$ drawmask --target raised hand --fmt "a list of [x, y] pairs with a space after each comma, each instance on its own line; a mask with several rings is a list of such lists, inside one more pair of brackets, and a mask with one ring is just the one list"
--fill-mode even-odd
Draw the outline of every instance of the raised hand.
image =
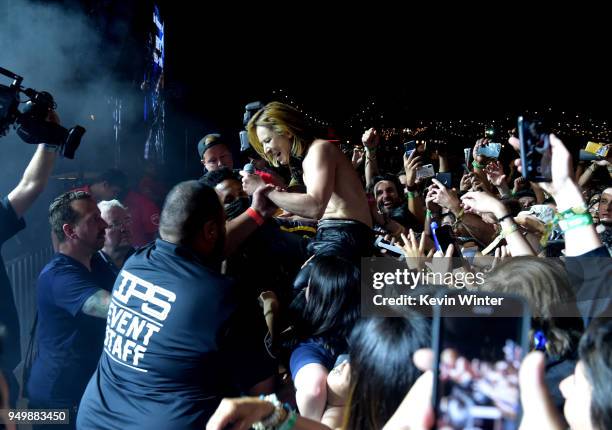
[[375, 149], [378, 145], [380, 140], [380, 138], [377, 132], [374, 128], [370, 128], [363, 133], [362, 138], [362, 142], [365, 148], [369, 150], [371, 149]]
[[499, 188], [504, 182], [505, 184], [506, 176], [504, 173], [502, 165], [499, 161], [495, 161], [487, 164], [486, 168], [484, 170], [490, 183]]

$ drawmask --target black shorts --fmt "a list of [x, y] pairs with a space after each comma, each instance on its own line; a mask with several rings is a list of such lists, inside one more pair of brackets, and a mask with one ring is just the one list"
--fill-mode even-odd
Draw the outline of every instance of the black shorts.
[[[356, 266], [360, 267], [360, 261], [362, 257], [369, 257], [373, 255], [374, 233], [371, 228], [359, 221], [342, 219], [324, 219], [318, 223], [316, 236], [307, 246], [308, 256], [317, 255], [331, 255], [341, 257], [353, 262]], [[307, 287], [310, 274], [310, 265], [306, 265], [298, 274], [294, 282], [293, 288], [296, 293]]]

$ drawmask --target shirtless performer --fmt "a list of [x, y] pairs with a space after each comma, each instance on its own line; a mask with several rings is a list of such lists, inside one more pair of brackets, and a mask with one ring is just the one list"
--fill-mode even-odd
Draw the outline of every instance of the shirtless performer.
[[[274, 166], [282, 165], [290, 167], [294, 176], [297, 170], [302, 169], [306, 193], [290, 193], [268, 186], [267, 196], [276, 206], [299, 216], [319, 220], [315, 239], [308, 247], [309, 254], [323, 254], [340, 255], [350, 259], [358, 265], [361, 257], [372, 255], [374, 238], [372, 230], [372, 220], [365, 191], [350, 161], [337, 146], [330, 142], [313, 138], [302, 114], [292, 107], [278, 102], [271, 102], [253, 116], [246, 127], [250, 143], [259, 154]], [[260, 177], [243, 171], [243, 188], [249, 194], [266, 185]]]

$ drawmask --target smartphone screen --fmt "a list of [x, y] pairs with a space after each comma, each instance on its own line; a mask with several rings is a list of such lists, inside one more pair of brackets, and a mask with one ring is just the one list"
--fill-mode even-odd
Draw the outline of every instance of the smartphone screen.
[[[500, 306], [475, 305], [454, 307], [450, 317], [442, 307], [437, 308], [434, 323], [434, 330], [436, 355], [434, 396], [436, 416], [436, 428], [448, 430], [463, 429], [498, 430], [514, 430], [520, 427], [520, 403], [518, 379], [519, 366], [527, 347], [527, 332], [530, 322], [526, 305], [522, 299], [510, 296], [503, 296], [486, 293], [486, 296], [504, 298]], [[446, 294], [451, 297], [461, 294], [468, 296], [484, 297], [485, 293], [466, 292]], [[497, 313], [515, 316], [496, 316]]]
[[416, 148], [416, 141], [412, 140], [404, 143], [404, 150], [407, 157], [409, 157], [411, 154]]
[[501, 145], [502, 144], [498, 143], [491, 142], [486, 145], [479, 148], [477, 152], [480, 155], [484, 155], [485, 157], [497, 159], [499, 157], [501, 150]]
[[436, 174], [436, 179], [442, 183], [445, 187], [450, 188], [451, 188], [452, 182], [452, 176], [450, 172], [440, 172]]
[[428, 164], [418, 168], [416, 174], [417, 179], [425, 179], [430, 178], [435, 176], [435, 172], [432, 164]]
[[528, 121], [521, 116], [518, 119], [518, 131], [520, 143], [520, 152], [523, 177], [530, 181], [539, 182], [548, 182], [552, 180], [551, 171], [551, 166], [552, 156], [549, 139], [549, 135], [544, 129], [540, 121]]
[[442, 252], [445, 253], [449, 245], [454, 244], [453, 257], [461, 257], [459, 247], [456, 242], [454, 234], [451, 225], [443, 225], [435, 229], [435, 234], [439, 244]]

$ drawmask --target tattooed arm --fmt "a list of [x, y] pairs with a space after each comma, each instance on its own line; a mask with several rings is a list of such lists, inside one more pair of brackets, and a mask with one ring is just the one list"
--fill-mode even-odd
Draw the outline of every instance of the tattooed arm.
[[85, 302], [81, 310], [84, 314], [95, 317], [102, 318], [106, 318], [108, 312], [110, 301], [110, 293], [100, 288], [96, 293], [92, 294]]

